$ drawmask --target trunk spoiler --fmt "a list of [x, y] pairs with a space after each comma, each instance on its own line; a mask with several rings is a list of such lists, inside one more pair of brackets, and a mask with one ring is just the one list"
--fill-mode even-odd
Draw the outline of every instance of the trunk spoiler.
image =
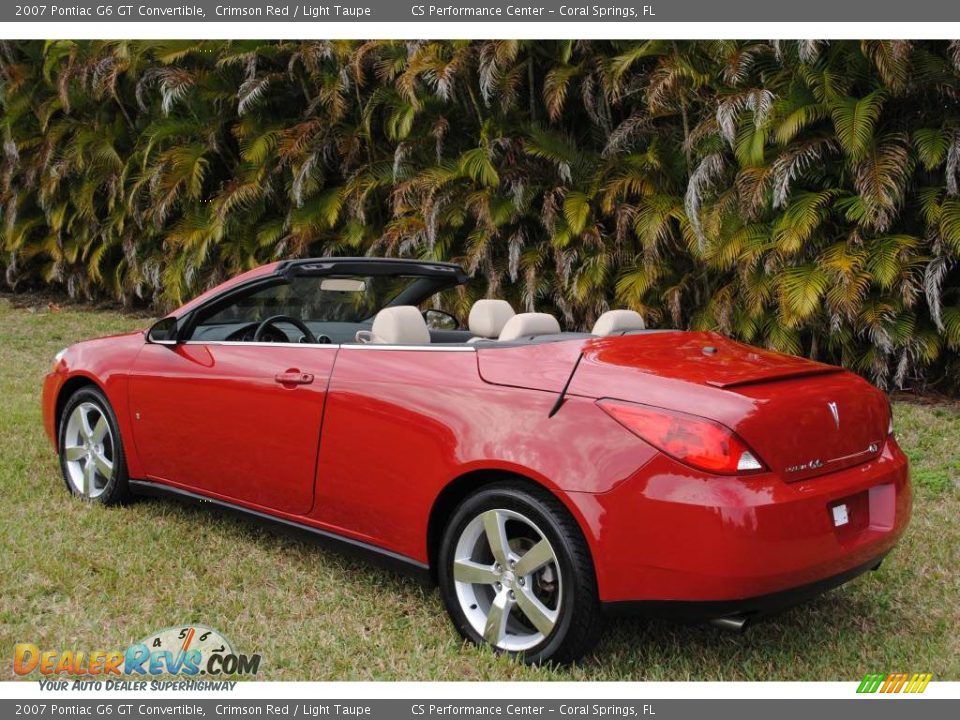
[[843, 368], [828, 366], [813, 367], [790, 369], [775, 369], [756, 372], [744, 378], [723, 381], [713, 380], [706, 380], [704, 384], [721, 389], [726, 389], [803, 377], [831, 374], [842, 372]]

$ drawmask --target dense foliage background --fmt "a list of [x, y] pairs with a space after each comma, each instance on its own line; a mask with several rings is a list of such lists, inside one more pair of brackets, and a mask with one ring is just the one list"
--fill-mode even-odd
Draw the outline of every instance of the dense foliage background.
[[584, 327], [611, 305], [638, 309], [652, 325], [716, 329], [754, 343], [846, 364], [885, 385], [958, 383], [960, 336], [960, 42], [382, 41], [46, 42], [0, 42], [0, 262], [9, 286], [63, 285], [72, 295], [101, 295], [168, 308], [241, 270], [282, 257], [335, 254], [401, 255], [460, 260], [476, 277], [471, 288], [448, 301], [462, 314], [476, 296], [505, 296], [519, 308], [553, 311], [569, 329]]

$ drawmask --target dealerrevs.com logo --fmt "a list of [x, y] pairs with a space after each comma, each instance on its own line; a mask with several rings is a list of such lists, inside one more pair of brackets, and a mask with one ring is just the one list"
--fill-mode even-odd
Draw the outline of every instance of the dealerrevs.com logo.
[[253, 675], [258, 672], [261, 659], [259, 654], [248, 655], [236, 652], [229, 640], [216, 630], [202, 625], [188, 625], [168, 628], [152, 634], [122, 650], [64, 650], [40, 649], [35, 643], [17, 643], [14, 654], [14, 673], [23, 676], [36, 672], [45, 677], [64, 676], [94, 680], [119, 676], [127, 678], [164, 676], [185, 676], [195, 680], [199, 676], [215, 677]]

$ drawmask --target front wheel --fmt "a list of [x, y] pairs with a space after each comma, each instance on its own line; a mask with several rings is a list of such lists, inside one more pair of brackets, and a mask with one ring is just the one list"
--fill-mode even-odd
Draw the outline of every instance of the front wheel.
[[87, 500], [109, 505], [123, 503], [129, 496], [125, 458], [117, 421], [106, 396], [97, 388], [90, 386], [82, 388], [73, 394], [67, 402], [60, 419], [58, 443], [61, 469], [66, 486], [70, 492]]
[[521, 657], [525, 662], [536, 663], [551, 660], [562, 663], [576, 661], [594, 645], [599, 635], [601, 619], [594, 570], [589, 550], [577, 524], [562, 505], [548, 492], [516, 483], [498, 483], [482, 489], [465, 499], [451, 518], [445, 530], [439, 555], [438, 579], [445, 606], [459, 632], [472, 642]]

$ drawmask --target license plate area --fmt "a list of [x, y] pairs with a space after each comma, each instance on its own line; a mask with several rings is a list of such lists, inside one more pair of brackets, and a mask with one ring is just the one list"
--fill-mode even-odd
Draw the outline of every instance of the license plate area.
[[828, 507], [830, 519], [836, 533], [843, 539], [855, 536], [869, 527], [870, 523], [869, 490], [865, 490], [839, 499], [831, 503]]
[[893, 526], [895, 510], [895, 490], [893, 485], [885, 484], [835, 499], [828, 504], [826, 509], [829, 521], [839, 540], [844, 544], [853, 543], [873, 534], [870, 531], [882, 532], [890, 530]]

